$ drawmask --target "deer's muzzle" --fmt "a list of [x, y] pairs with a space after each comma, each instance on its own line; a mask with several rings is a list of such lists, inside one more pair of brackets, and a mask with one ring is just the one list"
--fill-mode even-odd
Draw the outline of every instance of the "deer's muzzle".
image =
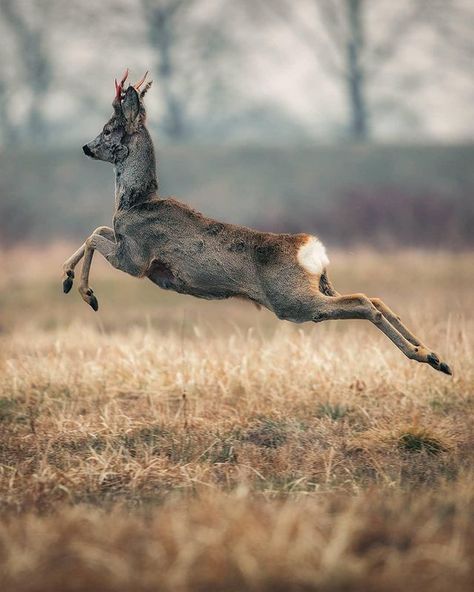
[[88, 144], [87, 144], [82, 147], [82, 148], [85, 155], [92, 157], [94, 157], [94, 154], [89, 147]]

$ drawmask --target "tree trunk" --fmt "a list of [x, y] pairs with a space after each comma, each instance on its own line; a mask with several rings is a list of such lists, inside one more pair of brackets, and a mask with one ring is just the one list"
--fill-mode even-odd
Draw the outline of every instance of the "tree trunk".
[[17, 130], [11, 119], [9, 109], [9, 104], [7, 84], [2, 80], [0, 78], [0, 143], [6, 146], [10, 146], [16, 144], [18, 139], [17, 136]]
[[159, 84], [162, 90], [165, 107], [165, 115], [163, 125], [166, 135], [171, 139], [175, 141], [181, 141], [187, 134], [185, 120], [184, 107], [173, 88], [173, 84], [175, 77], [175, 73], [172, 55], [173, 35], [177, 34], [173, 30], [173, 11], [172, 7], [159, 7], [152, 9], [152, 13], [149, 26], [149, 36], [152, 46], [156, 49], [158, 56], [156, 70], [159, 77]]
[[48, 22], [47, 15], [43, 15], [44, 21], [38, 22], [34, 26], [30, 25], [15, 0], [4, 0], [1, 4], [2, 15], [9, 24], [16, 37], [18, 45], [18, 53], [23, 61], [26, 76], [33, 95], [25, 129], [28, 140], [34, 144], [43, 144], [47, 139], [48, 125], [44, 118], [43, 107], [44, 100], [48, 93], [51, 82], [51, 68], [50, 57], [45, 46], [45, 32]]
[[347, 96], [350, 118], [350, 138], [356, 141], [365, 141], [369, 138], [368, 119], [368, 113], [365, 83], [365, 74], [362, 60], [362, 56], [364, 47], [363, 28], [363, 0], [345, 0], [346, 4], [348, 31], [348, 38], [346, 48], [346, 74]]
[[160, 76], [160, 83], [162, 86], [166, 113], [165, 115], [164, 126], [167, 136], [176, 141], [182, 140], [185, 134], [184, 114], [182, 106], [173, 89], [173, 66], [171, 58], [169, 32], [164, 30], [158, 42], [159, 62], [158, 68]]

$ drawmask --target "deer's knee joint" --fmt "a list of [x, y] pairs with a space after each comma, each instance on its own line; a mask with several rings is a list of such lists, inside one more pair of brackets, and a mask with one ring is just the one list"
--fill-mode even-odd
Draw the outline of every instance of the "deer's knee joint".
[[85, 244], [86, 248], [93, 248], [95, 247], [94, 240], [94, 234], [92, 235], [86, 239]]
[[374, 324], [378, 325], [382, 322], [383, 316], [382, 312], [378, 309], [377, 302], [382, 302], [378, 299], [372, 299], [368, 298], [365, 294], [356, 294], [355, 297], [359, 302], [359, 304], [366, 308], [368, 312], [369, 318]]
[[365, 305], [373, 306], [372, 302], [365, 294], [361, 293], [355, 295], [356, 299], [358, 300], [360, 304]]
[[103, 238], [101, 234], [97, 233], [94, 233], [86, 239], [85, 246], [86, 244], [86, 248], [92, 249], [96, 249], [99, 245], [99, 243], [103, 242]]
[[105, 233], [107, 234], [110, 233], [111, 229], [109, 227], [105, 226], [100, 226], [95, 229], [92, 234], [97, 234], [101, 235]]
[[381, 312], [377, 310], [374, 314], [374, 323], [376, 324], [380, 324], [382, 320], [383, 316]]

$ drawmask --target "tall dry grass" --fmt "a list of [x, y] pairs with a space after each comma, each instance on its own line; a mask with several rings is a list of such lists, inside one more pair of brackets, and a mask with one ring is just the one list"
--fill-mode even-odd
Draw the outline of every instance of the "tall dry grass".
[[455, 368], [453, 379], [407, 359], [373, 327], [361, 322], [297, 326], [279, 321], [240, 302], [210, 303], [173, 295], [105, 268], [97, 259], [92, 280], [102, 308], [96, 316], [75, 294], [63, 296], [55, 273], [69, 249], [59, 245], [40, 256], [28, 249], [0, 257], [1, 348], [0, 369], [0, 573], [4, 590], [423, 590], [470, 590], [473, 583], [471, 556], [473, 545], [472, 405], [474, 391], [472, 289], [474, 256], [415, 252], [392, 255], [359, 252], [336, 255], [330, 271], [338, 288], [382, 296], [437, 351]]

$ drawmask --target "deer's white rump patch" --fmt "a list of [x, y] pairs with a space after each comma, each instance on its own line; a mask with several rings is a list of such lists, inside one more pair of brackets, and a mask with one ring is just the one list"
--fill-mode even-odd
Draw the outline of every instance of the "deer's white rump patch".
[[321, 274], [329, 262], [324, 245], [322, 244], [320, 240], [313, 236], [309, 236], [307, 242], [299, 248], [297, 255], [298, 262], [307, 272], [314, 274]]

